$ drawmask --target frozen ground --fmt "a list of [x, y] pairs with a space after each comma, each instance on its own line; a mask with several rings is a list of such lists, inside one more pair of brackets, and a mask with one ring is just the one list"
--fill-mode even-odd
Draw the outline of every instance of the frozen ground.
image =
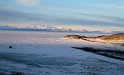
[[[89, 46], [101, 48], [114, 48], [114, 46], [110, 44], [107, 44], [95, 42], [90, 42], [82, 40], [67, 40], [63, 39], [64, 36], [72, 33], [67, 33], [47, 32], [33, 32], [5, 31], [0, 31], [0, 75], [9, 75], [13, 72], [20, 72], [26, 75], [123, 75], [124, 73], [124, 61], [109, 58], [91, 53], [78, 50], [72, 48], [70, 47], [79, 46]], [[82, 34], [80, 35], [95, 36], [100, 34]], [[117, 46], [118, 49], [123, 50], [124, 50], [123, 46]], [[13, 46], [13, 49], [9, 49], [8, 46], [11, 45]]]

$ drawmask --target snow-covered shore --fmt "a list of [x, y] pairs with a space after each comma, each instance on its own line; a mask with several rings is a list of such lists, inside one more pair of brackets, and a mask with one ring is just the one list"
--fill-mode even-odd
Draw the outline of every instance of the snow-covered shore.
[[[83, 40], [67, 40], [63, 39], [64, 36], [69, 34], [71, 33], [67, 33], [47, 32], [26, 32], [20, 31], [22, 32], [16, 31], [0, 31], [0, 73], [10, 74], [14, 71], [23, 73], [26, 75], [92, 75], [96, 74], [97, 75], [123, 75], [124, 71], [124, 61], [109, 58], [91, 53], [86, 52], [78, 50], [72, 48], [70, 47], [77, 46], [77, 47], [84, 46], [91, 46], [101, 48], [113, 48], [113, 45], [109, 44], [105, 44], [96, 42], [91, 42]], [[97, 34], [81, 34], [80, 32], [81, 35], [94, 36], [99, 35]], [[11, 49], [9, 49], [8, 46], [11, 45], [14, 47]], [[123, 49], [123, 47], [119, 46], [118, 47], [118, 48]]]

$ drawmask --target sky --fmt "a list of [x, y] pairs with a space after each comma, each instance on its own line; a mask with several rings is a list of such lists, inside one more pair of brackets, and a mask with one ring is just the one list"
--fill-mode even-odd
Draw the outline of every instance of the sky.
[[107, 30], [120, 31], [124, 31], [124, 0], [0, 0], [0, 25], [32, 25], [41, 24], [45, 25], [62, 26], [79, 27], [79, 28], [81, 27], [85, 29], [94, 30]]

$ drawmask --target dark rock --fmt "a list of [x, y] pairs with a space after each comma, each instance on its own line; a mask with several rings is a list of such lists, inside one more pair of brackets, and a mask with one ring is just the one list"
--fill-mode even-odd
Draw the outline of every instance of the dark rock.
[[81, 50], [94, 53], [95, 54], [96, 54], [108, 57], [116, 59], [123, 60], [124, 62], [124, 51], [115, 50], [107, 49], [102, 49], [89, 47], [72, 47], [72, 48]]
[[14, 48], [11, 46], [9, 46], [9, 48]]

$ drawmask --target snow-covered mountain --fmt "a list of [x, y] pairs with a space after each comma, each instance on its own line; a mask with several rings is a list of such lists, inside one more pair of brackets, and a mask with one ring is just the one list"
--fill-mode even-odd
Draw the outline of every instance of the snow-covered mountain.
[[66, 32], [89, 32], [87, 30], [83, 29], [76, 29], [63, 27], [59, 26], [61, 27], [54, 26], [44, 25], [12, 25], [10, 26], [6, 25], [4, 26], [0, 26], [0, 30], [20, 30], [33, 31], [53, 31]]
[[67, 27], [57, 26], [43, 25], [2, 25], [1, 27], [0, 25], [0, 30], [10, 30], [23, 31], [45, 31], [58, 32], [77, 32], [81, 33], [79, 32], [88, 33], [123, 33], [119, 31], [108, 31], [110, 32], [106, 31], [92, 31], [81, 28], [78, 29], [74, 28], [69, 27], [71, 28]]

